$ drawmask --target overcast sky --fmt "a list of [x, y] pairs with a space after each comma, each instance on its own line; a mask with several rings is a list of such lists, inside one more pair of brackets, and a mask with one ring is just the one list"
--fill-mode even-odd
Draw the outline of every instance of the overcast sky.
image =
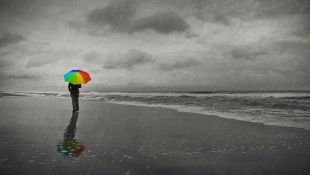
[[305, 0], [0, 0], [0, 77], [2, 81], [0, 85], [0, 91], [67, 91], [67, 85], [64, 81], [63, 75], [73, 69], [80, 69], [89, 73], [92, 79], [88, 84], [83, 86], [83, 91], [110, 91], [129, 90], [133, 91], [150, 90], [289, 90], [310, 90], [310, 0]]

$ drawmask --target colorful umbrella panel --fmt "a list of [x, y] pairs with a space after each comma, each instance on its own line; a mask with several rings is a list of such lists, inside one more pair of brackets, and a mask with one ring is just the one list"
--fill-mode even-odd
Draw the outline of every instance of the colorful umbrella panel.
[[91, 80], [90, 76], [87, 72], [80, 70], [73, 70], [64, 75], [65, 82], [68, 82], [74, 85], [79, 84], [85, 84]]

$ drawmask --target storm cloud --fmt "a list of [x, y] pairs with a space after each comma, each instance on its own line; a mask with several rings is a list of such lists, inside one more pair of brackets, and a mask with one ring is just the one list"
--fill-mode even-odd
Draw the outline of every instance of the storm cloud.
[[113, 30], [122, 31], [126, 31], [130, 30], [130, 24], [133, 16], [136, 10], [136, 0], [129, 0], [125, 1], [117, 1], [110, 4], [102, 8], [98, 8], [93, 10], [87, 17], [88, 22], [94, 24], [103, 26], [107, 25], [113, 29]]
[[138, 1], [134, 0], [129, 0], [127, 1], [120, 1], [114, 2], [102, 8], [95, 9], [88, 14], [87, 19], [88, 22], [94, 25], [106, 27], [110, 27], [112, 31], [119, 32], [125, 32], [130, 33], [137, 32], [145, 30], [152, 30], [159, 33], [166, 34], [174, 32], [184, 32], [189, 28], [189, 24], [180, 16], [176, 13], [172, 11], [162, 11], [153, 13], [146, 17], [137, 17], [142, 15], [137, 13]]
[[255, 0], [254, 3], [257, 3], [257, 12], [260, 12], [261, 15], [268, 16], [277, 16], [295, 14], [310, 14], [310, 2], [307, 0], [274, 0], [270, 1], [266, 0]]
[[135, 22], [134, 23], [133, 31], [138, 31], [151, 29], [157, 32], [166, 34], [174, 32], [184, 32], [189, 28], [189, 24], [186, 23], [180, 16], [175, 13], [166, 11], [168, 12], [161, 12], [145, 18], [143, 18]]
[[[202, 62], [201, 61], [194, 58], [188, 58], [163, 57], [156, 55], [149, 54], [149, 53], [134, 49], [131, 49], [126, 53], [122, 55], [116, 54], [111, 54], [106, 58], [105, 58], [101, 60], [103, 61], [97, 61], [97, 63], [103, 62], [103, 68], [106, 69], [125, 69], [130, 71], [134, 69], [138, 66], [141, 66], [148, 67], [148, 70], [156, 70], [170, 72], [168, 71], [179, 70], [184, 70], [188, 69], [192, 67], [196, 67], [202, 64]], [[87, 54], [87, 59], [96, 59], [98, 60], [98, 53], [92, 53], [94, 52]]]
[[[143, 86], [152, 86], [156, 90], [186, 81], [190, 88], [200, 87], [204, 89], [256, 89], [258, 84], [263, 89], [285, 88], [290, 89], [309, 89], [309, 65], [310, 1], [302, 0], [87, 0], [39, 0], [11, 0], [9, 1], [0, 1], [0, 62], [1, 72], [8, 81], [2, 85], [2, 90], [20, 89], [24, 88], [41, 90], [58, 88], [63, 91], [63, 74], [73, 69], [81, 69], [89, 72], [94, 79], [90, 84], [95, 89], [120, 87], [126, 89], [127, 85], [134, 82], [139, 87], [143, 81]], [[27, 78], [31, 79], [36, 74], [40, 75], [52, 67], [58, 70], [47, 79], [43, 77], [28, 84]], [[24, 87], [12, 86], [17, 83], [25, 83], [31, 87]], [[58, 82], [52, 88], [48, 85], [49, 81]], [[282, 84], [276, 88], [274, 84]]]
[[131, 70], [135, 67], [139, 65], [142, 65], [147, 63], [154, 62], [154, 60], [151, 55], [145, 52], [140, 51], [138, 50], [132, 49], [128, 51], [128, 52], [121, 56], [112, 54], [108, 56], [108, 58], [104, 61], [104, 65], [103, 68], [108, 69], [124, 69]]
[[5, 33], [0, 37], [0, 47], [4, 47], [10, 44], [14, 44], [24, 40], [23, 36], [19, 34]]

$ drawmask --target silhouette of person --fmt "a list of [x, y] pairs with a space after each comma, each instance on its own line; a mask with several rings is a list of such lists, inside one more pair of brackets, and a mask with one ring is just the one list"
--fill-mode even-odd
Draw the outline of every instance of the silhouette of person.
[[78, 113], [74, 112], [73, 113], [70, 122], [65, 131], [63, 141], [59, 142], [59, 143], [57, 146], [57, 150], [60, 154], [62, 156], [67, 159], [71, 159], [74, 160], [78, 158], [81, 155], [85, 153], [84, 151], [86, 147], [86, 145], [80, 139], [76, 139], [75, 137], [76, 131], [76, 125], [78, 118]]
[[72, 100], [73, 112], [79, 111], [79, 104], [78, 100], [79, 96], [79, 88], [83, 87], [80, 85], [82, 84], [74, 85], [70, 83], [68, 85], [68, 89], [69, 89]]

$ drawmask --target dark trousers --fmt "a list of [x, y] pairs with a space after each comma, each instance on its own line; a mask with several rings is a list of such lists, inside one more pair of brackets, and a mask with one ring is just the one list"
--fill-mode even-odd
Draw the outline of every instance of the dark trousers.
[[73, 111], [79, 111], [79, 104], [78, 100], [79, 96], [79, 91], [71, 91], [70, 93], [72, 100]]

